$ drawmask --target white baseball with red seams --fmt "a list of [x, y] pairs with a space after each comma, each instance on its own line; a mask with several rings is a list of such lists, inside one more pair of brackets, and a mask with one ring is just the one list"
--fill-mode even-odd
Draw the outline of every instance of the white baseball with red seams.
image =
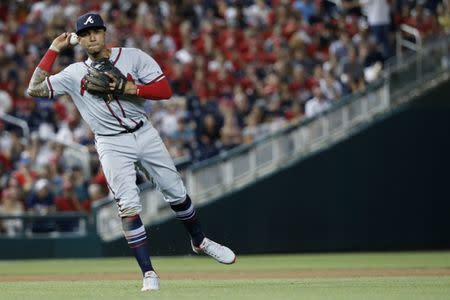
[[70, 45], [74, 46], [78, 44], [78, 35], [77, 37], [76, 33], [72, 33], [71, 32], [69, 41]]
[[[135, 162], [139, 160], [154, 179], [167, 202], [176, 202], [186, 198], [186, 190], [170, 156], [158, 133], [146, 116], [144, 108], [145, 99], [135, 96], [125, 95], [117, 97], [112, 101], [108, 102], [99, 97], [92, 95], [83, 89], [83, 78], [87, 73], [87, 68], [92, 62], [88, 58], [85, 62], [73, 63], [57, 74], [47, 77], [47, 84], [50, 98], [65, 94], [70, 95], [80, 113], [95, 134], [96, 147], [108, 184], [118, 203], [120, 217], [137, 215], [141, 210], [141, 205], [139, 199], [139, 190], [135, 182]], [[138, 84], [147, 84], [161, 79], [164, 75], [158, 63], [150, 56], [141, 50], [133, 48], [111, 48], [110, 59], [123, 74]], [[135, 128], [142, 122], [141, 128], [131, 133], [121, 133]]]

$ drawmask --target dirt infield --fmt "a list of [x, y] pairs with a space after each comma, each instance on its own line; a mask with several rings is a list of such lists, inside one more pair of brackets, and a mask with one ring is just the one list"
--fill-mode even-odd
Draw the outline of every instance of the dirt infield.
[[[410, 269], [367, 269], [311, 270], [268, 272], [261, 271], [257, 272], [255, 271], [239, 272], [235, 271], [217, 272], [172, 272], [168, 273], [160, 272], [159, 276], [165, 280], [228, 280], [251, 279], [287, 279], [310, 278], [344, 278], [367, 277], [403, 277], [414, 276], [418, 277], [423, 276], [450, 276], [450, 268], [432, 268]], [[135, 280], [140, 278], [138, 273], [81, 273], [79, 274], [40, 274], [18, 275], [0, 275], [0, 282], [31, 281], [92, 281], [115, 280]]]

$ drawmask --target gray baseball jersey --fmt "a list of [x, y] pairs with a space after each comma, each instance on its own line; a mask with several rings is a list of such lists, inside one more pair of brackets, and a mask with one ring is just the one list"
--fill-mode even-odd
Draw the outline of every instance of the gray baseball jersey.
[[[140, 161], [155, 181], [159, 189], [163, 194], [166, 201], [173, 203], [185, 200], [186, 190], [169, 154], [158, 133], [147, 119], [144, 108], [145, 99], [134, 96], [121, 96], [109, 102], [91, 94], [83, 89], [83, 78], [87, 73], [87, 69], [91, 62], [90, 58], [84, 62], [73, 63], [57, 74], [47, 77], [47, 83], [50, 93], [50, 98], [67, 93], [73, 100], [81, 115], [95, 134], [97, 151], [109, 186], [119, 206], [119, 215], [123, 217], [138, 214], [141, 210], [141, 205], [139, 199], [139, 190], [135, 183], [136, 179], [135, 162]], [[141, 50], [133, 48], [112, 48], [110, 59], [123, 74], [138, 84], [147, 84], [161, 79], [164, 75], [160, 67], [155, 60]], [[132, 133], [122, 133], [136, 128], [140, 128]]]
[[[86, 121], [94, 133], [105, 135], [118, 133], [127, 128], [134, 128], [138, 123], [146, 118], [144, 108], [144, 99], [134, 96], [122, 96], [118, 99], [109, 103], [104, 101], [102, 98], [92, 95], [83, 89], [83, 78], [87, 73], [87, 67], [91, 62], [90, 58], [84, 62], [73, 63], [60, 72], [47, 78], [47, 83], [50, 93], [51, 98], [59, 95], [66, 94], [70, 95], [85, 121]], [[138, 84], [146, 84], [157, 80], [164, 76], [160, 67], [154, 59], [144, 52], [138, 49], [132, 48], [112, 48], [110, 58], [118, 69], [125, 75], [132, 78]]]

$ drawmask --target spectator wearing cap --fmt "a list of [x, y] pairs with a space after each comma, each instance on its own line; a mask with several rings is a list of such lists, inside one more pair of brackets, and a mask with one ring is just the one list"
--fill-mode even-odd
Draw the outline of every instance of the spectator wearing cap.
[[[42, 178], [37, 180], [34, 186], [33, 190], [29, 195], [26, 202], [28, 211], [29, 211], [37, 215], [46, 215], [52, 213], [56, 211], [54, 195], [53, 194], [48, 180]], [[37, 233], [47, 233], [56, 230], [56, 225], [54, 221], [48, 220], [34, 220], [31, 226], [31, 231]]]

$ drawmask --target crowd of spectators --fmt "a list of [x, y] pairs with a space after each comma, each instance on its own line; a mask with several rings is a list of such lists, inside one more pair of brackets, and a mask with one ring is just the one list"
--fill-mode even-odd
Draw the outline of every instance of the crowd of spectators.
[[[92, 1], [82, 0], [44, 0], [40, 1], [0, 1], [0, 114], [6, 113], [26, 121], [31, 131], [31, 137], [25, 142], [20, 130], [0, 119], [0, 213], [20, 213], [25, 210], [40, 213], [51, 211], [89, 211], [92, 202], [107, 195], [108, 189], [95, 153], [93, 136], [67, 95], [53, 100], [27, 97], [26, 88], [35, 67], [55, 36], [63, 32], [73, 32], [76, 17], [88, 11], [99, 11], [107, 24], [107, 42], [110, 47], [137, 47], [152, 55], [158, 62], [169, 79], [175, 96], [169, 101], [147, 101], [148, 116], [159, 131], [169, 151], [174, 158], [182, 157], [194, 162], [206, 159], [244, 143], [250, 143], [284, 126], [321, 113], [345, 95], [362, 90], [378, 77], [386, 60], [393, 55], [393, 33], [401, 22], [418, 28], [425, 37], [450, 29], [450, 6], [448, 0], [370, 0], [333, 2], [320, 0], [246, 0], [242, 1], [224, 0], [145, 1], [129, 0]], [[76, 143], [87, 146], [91, 154], [91, 178], [86, 178], [79, 166], [63, 159], [66, 143]], [[72, 62], [85, 60], [85, 53], [78, 46], [61, 52], [53, 69], [56, 73]], [[9, 222], [2, 230], [13, 231], [20, 224]]]

